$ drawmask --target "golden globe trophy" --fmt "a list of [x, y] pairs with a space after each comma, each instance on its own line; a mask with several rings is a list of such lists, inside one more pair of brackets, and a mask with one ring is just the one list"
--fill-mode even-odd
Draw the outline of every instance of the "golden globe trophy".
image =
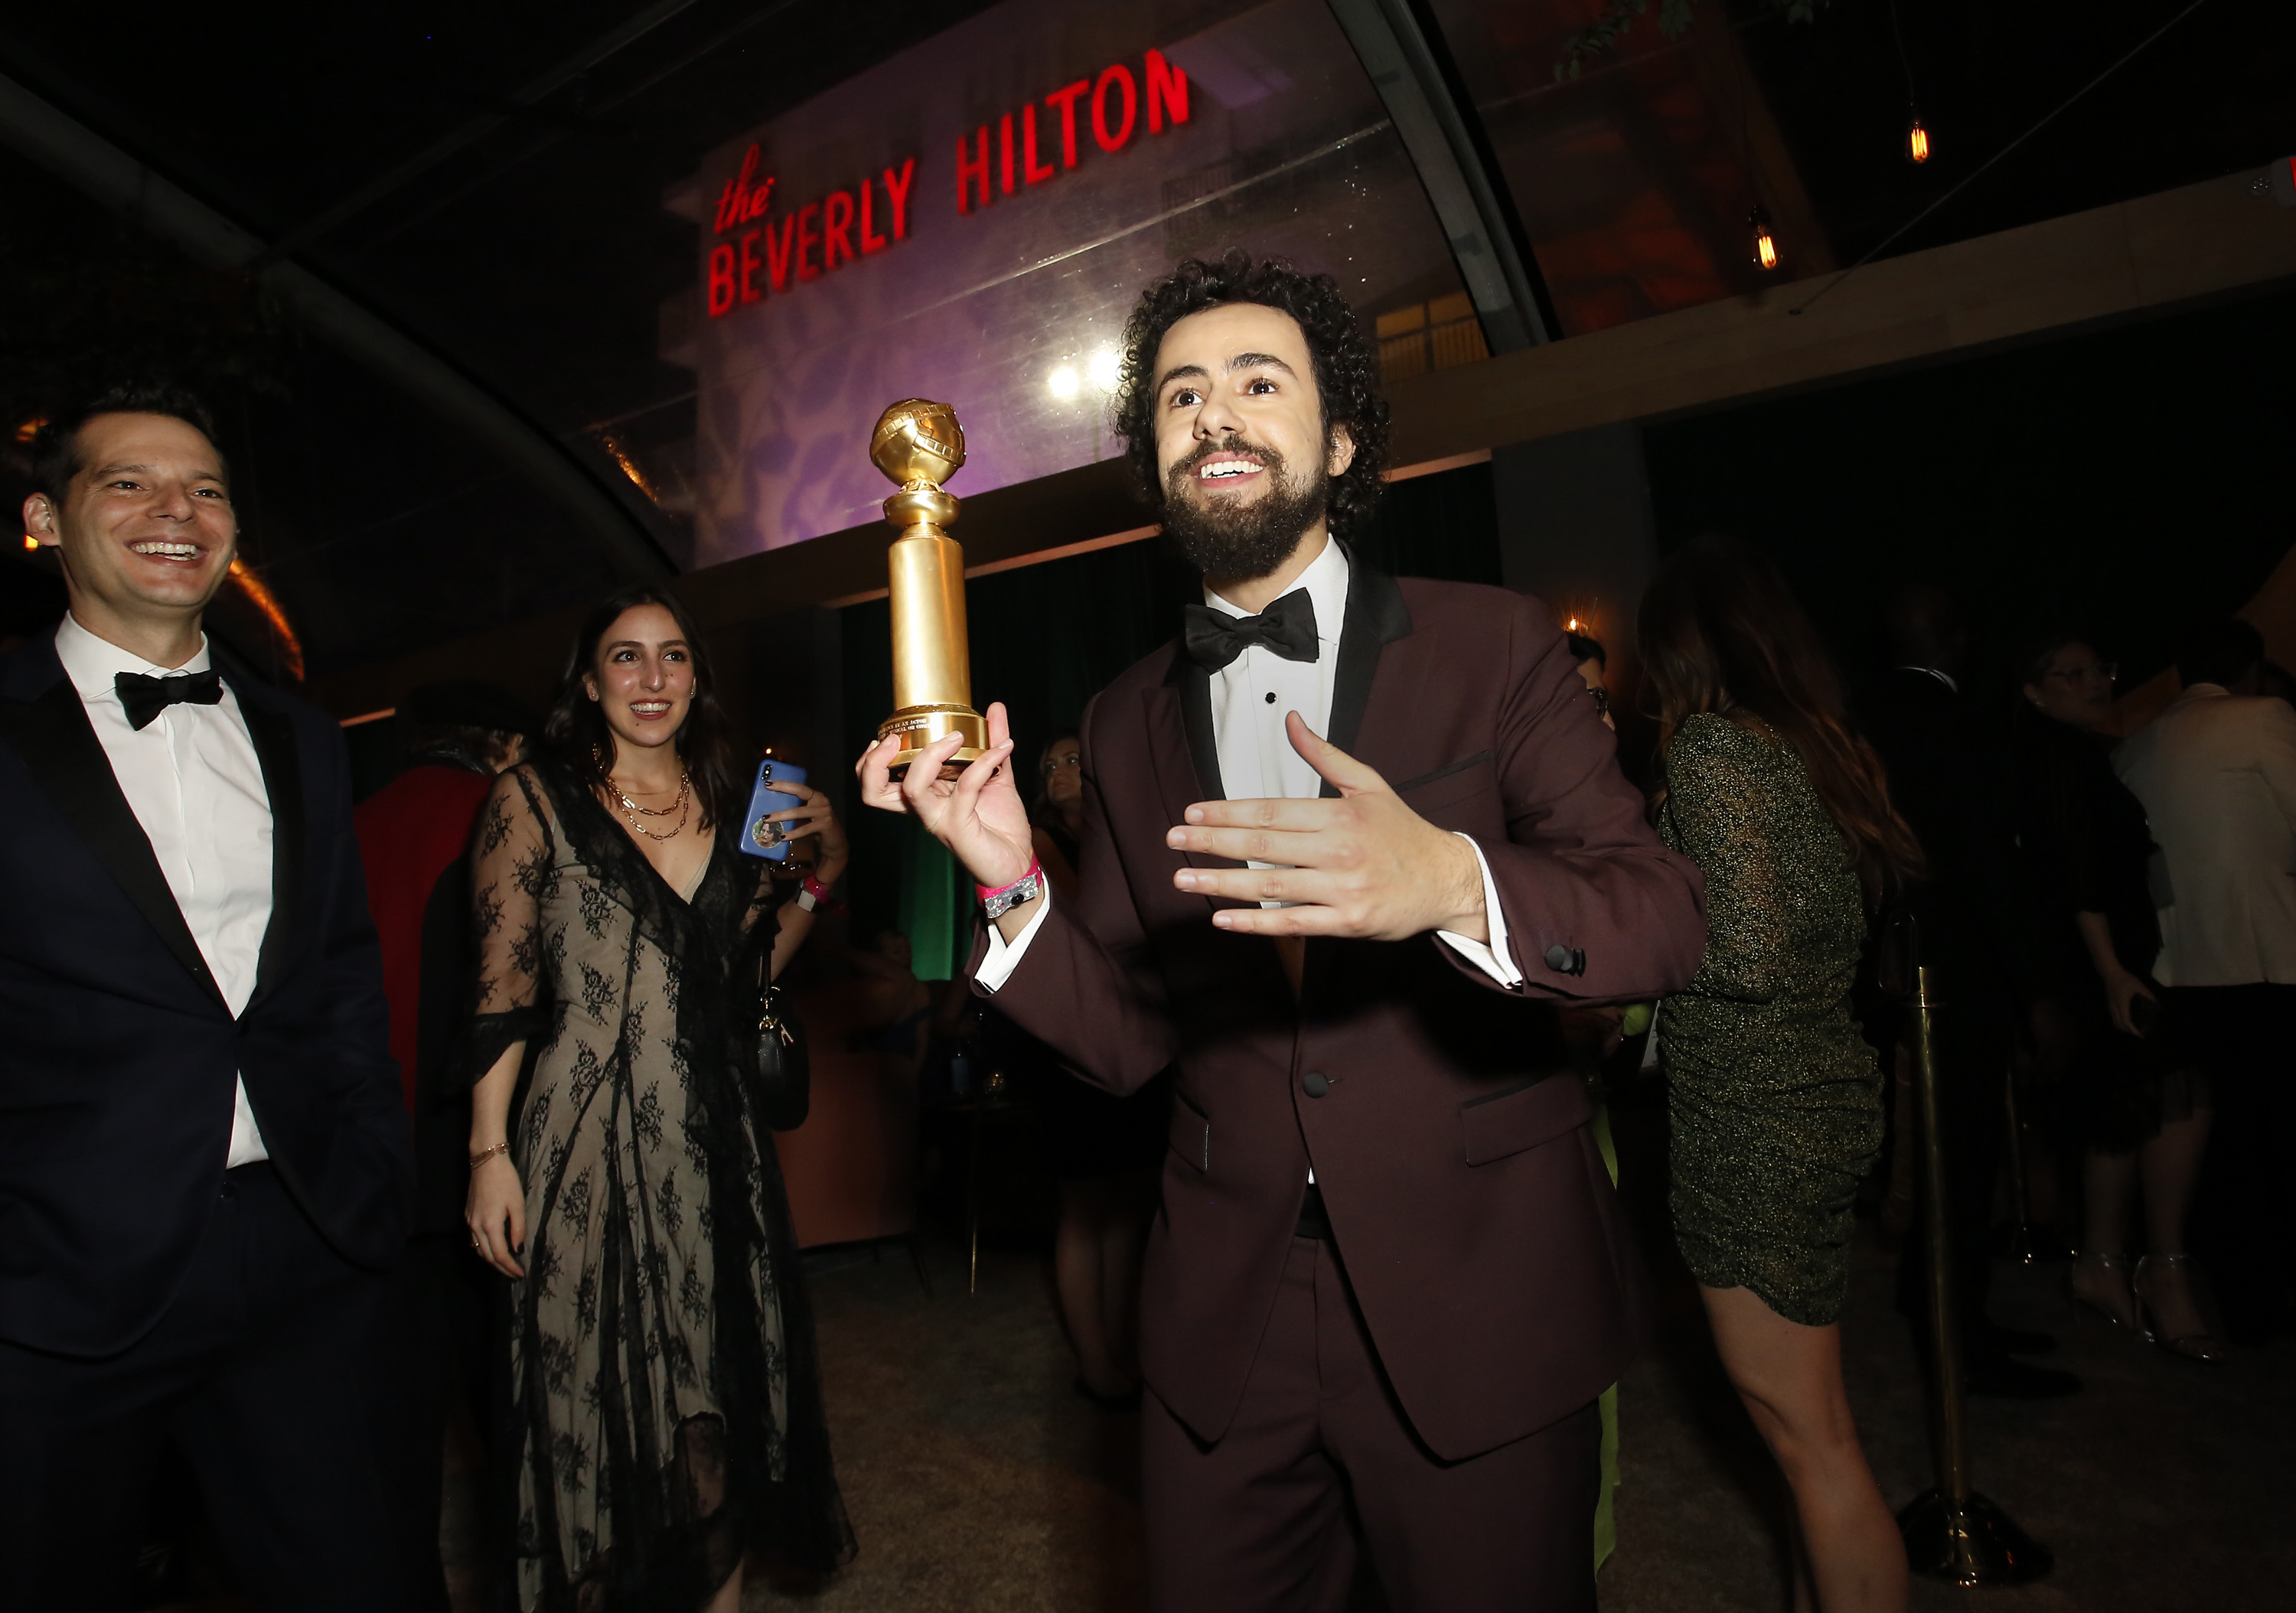
[[889, 552], [895, 710], [878, 729], [879, 740], [898, 733], [904, 741], [889, 771], [898, 779], [923, 749], [953, 732], [964, 738], [943, 773], [947, 777], [979, 757], [988, 744], [984, 718], [971, 707], [963, 547], [943, 529], [957, 519], [959, 504], [940, 485], [965, 463], [964, 435], [952, 407], [928, 400], [908, 399], [888, 407], [875, 427], [871, 442], [871, 459], [899, 488], [884, 504], [885, 519], [899, 531]]

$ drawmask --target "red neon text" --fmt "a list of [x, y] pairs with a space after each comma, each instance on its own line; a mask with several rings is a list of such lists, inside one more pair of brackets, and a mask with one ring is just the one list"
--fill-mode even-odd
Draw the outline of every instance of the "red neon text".
[[[1046, 183], [1079, 166], [1079, 102], [1086, 102], [1094, 140], [1103, 152], [1114, 153], [1128, 144], [1138, 128], [1144, 99], [1148, 133], [1158, 134], [1190, 121], [1190, 86], [1184, 71], [1157, 50], [1146, 53], [1143, 73], [1122, 62], [1111, 65], [1093, 78], [1078, 79], [1013, 112], [1000, 113], [993, 127], [986, 121], [956, 139], [955, 170], [957, 211], [967, 216], [1020, 189]], [[1058, 116], [1060, 155], [1057, 167], [1051, 156], [1051, 116]]]
[[[705, 275], [709, 316], [720, 319], [742, 306], [788, 291], [795, 284], [811, 281], [906, 239], [916, 161], [912, 157], [849, 190], [835, 190], [822, 200], [742, 232], [735, 240], [718, 243], [709, 251]], [[750, 187], [756, 151], [753, 146], [739, 181], [729, 181], [724, 196], [766, 197], [773, 181]], [[756, 217], [743, 212], [737, 222]]]
[[[718, 199], [713, 232], [721, 236], [750, 224], [735, 240], [713, 245], [705, 266], [707, 307], [712, 318], [835, 271], [906, 239], [915, 158], [775, 219], [767, 218], [775, 179], [758, 178], [760, 148], [752, 144]], [[1078, 167], [1081, 158], [1078, 122], [1088, 115], [1094, 142], [1103, 153], [1116, 153], [1131, 142], [1144, 119], [1152, 136], [1191, 120], [1191, 86], [1184, 70], [1158, 50], [1149, 50], [1138, 72], [1128, 62], [1117, 62], [994, 119], [983, 122], [956, 139], [955, 174], [958, 214], [967, 217], [1021, 189], [1046, 184]], [[1054, 116], [1058, 118], [1059, 158], [1052, 157]]]
[[759, 161], [759, 147], [754, 143], [748, 150], [738, 175], [726, 182], [717, 204], [714, 233], [722, 235], [742, 223], [754, 221], [768, 209], [775, 178], [770, 176], [753, 186], [751, 183]]

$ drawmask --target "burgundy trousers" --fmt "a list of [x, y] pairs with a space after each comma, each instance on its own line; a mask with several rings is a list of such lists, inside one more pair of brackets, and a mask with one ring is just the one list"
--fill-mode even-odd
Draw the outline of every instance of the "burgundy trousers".
[[1537, 1433], [1472, 1459], [1447, 1463], [1420, 1444], [1388, 1385], [1332, 1242], [1295, 1238], [1277, 1298], [1234, 1421], [1217, 1443], [1201, 1443], [1151, 1394], [1143, 1406], [1144, 1508], [1153, 1613], [1341, 1613], [1362, 1546], [1367, 1548], [1393, 1613], [1591, 1613], [1595, 1607], [1593, 1528], [1600, 1481], [1600, 1415], [1593, 1404]]

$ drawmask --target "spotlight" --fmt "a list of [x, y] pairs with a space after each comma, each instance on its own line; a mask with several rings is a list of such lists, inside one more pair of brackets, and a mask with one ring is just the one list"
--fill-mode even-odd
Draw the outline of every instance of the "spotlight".
[[1055, 397], [1065, 399], [1074, 397], [1079, 389], [1079, 378], [1072, 366], [1063, 365], [1051, 373], [1048, 378], [1048, 388]]
[[1769, 217], [1763, 207], [1757, 205], [1750, 213], [1749, 223], [1752, 233], [1753, 260], [1765, 272], [1778, 267], [1780, 254]]
[[1119, 354], [1111, 348], [1103, 348], [1095, 354], [1090, 362], [1089, 377], [1095, 388], [1104, 394], [1116, 391], [1120, 377], [1120, 361]]
[[1915, 115], [1912, 119], [1907, 133], [1907, 159], [1915, 165], [1924, 164], [1931, 156], [1931, 144], [1929, 134], [1919, 117]]

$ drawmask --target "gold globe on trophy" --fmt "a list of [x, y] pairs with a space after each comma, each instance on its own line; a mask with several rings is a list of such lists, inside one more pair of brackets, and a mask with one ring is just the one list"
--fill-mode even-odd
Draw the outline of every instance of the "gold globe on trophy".
[[960, 504], [940, 485], [965, 463], [964, 433], [950, 405], [908, 398], [884, 410], [871, 438], [871, 458], [899, 490], [884, 502], [885, 518], [898, 532], [889, 551], [895, 711], [879, 728], [879, 739], [901, 734], [902, 748], [890, 766], [898, 778], [924, 749], [953, 732], [964, 739], [944, 771], [947, 776], [978, 757], [988, 744], [984, 718], [972, 708], [963, 549], [943, 528], [956, 520]]

